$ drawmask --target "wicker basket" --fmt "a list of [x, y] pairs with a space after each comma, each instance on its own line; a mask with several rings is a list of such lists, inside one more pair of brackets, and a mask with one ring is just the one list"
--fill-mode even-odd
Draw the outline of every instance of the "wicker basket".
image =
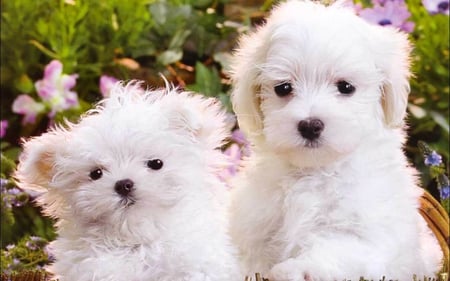
[[1, 281], [46, 281], [51, 280], [51, 278], [49, 274], [43, 271], [24, 271], [22, 272], [8, 275], [3, 273], [2, 273], [1, 277]]
[[[450, 270], [449, 266], [450, 260], [449, 254], [450, 234], [449, 216], [447, 212], [437, 200], [429, 193], [426, 190], [420, 199], [420, 206], [419, 211], [426, 221], [429, 227], [435, 235], [441, 247], [444, 254], [443, 267], [441, 271], [443, 273], [447, 273], [447, 277]], [[447, 281], [448, 279], [444, 280]]]

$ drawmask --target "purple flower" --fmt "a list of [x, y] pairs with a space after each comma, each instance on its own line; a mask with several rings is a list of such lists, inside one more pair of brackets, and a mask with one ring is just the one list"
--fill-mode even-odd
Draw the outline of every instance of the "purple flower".
[[437, 153], [436, 151], [432, 151], [431, 153], [426, 156], [425, 161], [424, 160], [425, 165], [432, 166], [439, 166], [442, 162], [442, 156]]
[[243, 133], [240, 129], [237, 129], [232, 132], [231, 139], [235, 142], [242, 145], [244, 144], [248, 144], [248, 142], [245, 137]]
[[34, 251], [38, 249], [38, 246], [34, 243], [30, 241], [27, 241], [25, 244], [26, 247], [31, 250]]
[[8, 121], [6, 120], [1, 120], [0, 123], [0, 138], [2, 138], [6, 135], [6, 131], [8, 127]]
[[46, 242], [43, 238], [36, 236], [30, 236], [29, 239], [30, 240], [26, 242], [25, 245], [27, 248], [33, 251], [38, 250], [42, 245], [43, 247], [46, 243]]
[[440, 189], [440, 194], [441, 200], [444, 200], [450, 198], [450, 186], [445, 186]]
[[35, 236], [30, 236], [30, 240], [37, 242], [41, 242], [44, 241], [41, 237]]
[[242, 157], [241, 148], [238, 144], [234, 143], [233, 143], [223, 152], [227, 157], [229, 161], [229, 165], [223, 170], [220, 172], [219, 177], [221, 180], [227, 183], [229, 182], [229, 180], [235, 176], [238, 170], [240, 163]]
[[111, 76], [103, 75], [101, 75], [99, 83], [100, 91], [103, 97], [109, 97], [110, 92], [113, 87], [119, 80]]
[[396, 1], [394, 0], [374, 0], [370, 1], [375, 5], [377, 4], [379, 5], [383, 5], [388, 1]]
[[7, 179], [1, 178], [0, 179], [0, 187], [2, 188], [2, 192], [3, 190], [9, 182]]
[[422, 3], [426, 9], [427, 9], [430, 14], [437, 14], [439, 13], [449, 15], [449, 1], [447, 0], [422, 0]]
[[36, 102], [34, 99], [27, 95], [19, 95], [14, 101], [12, 107], [12, 111], [15, 113], [19, 114], [24, 115], [22, 122], [24, 124], [30, 123], [34, 123], [36, 120], [36, 116], [40, 113], [41, 113], [45, 111], [45, 106], [41, 103]]
[[63, 67], [62, 63], [57, 60], [53, 60], [45, 67], [43, 79], [36, 82], [35, 87], [39, 97], [43, 100], [39, 103], [29, 96], [27, 95], [21, 95], [17, 97], [13, 103], [12, 110], [18, 114], [24, 115], [23, 124], [34, 123], [37, 115], [49, 110], [48, 116], [51, 118], [58, 112], [74, 107], [78, 107], [78, 97], [76, 92], [70, 91], [75, 85], [78, 74], [67, 75], [62, 73]]
[[9, 264], [8, 265], [8, 266], [5, 271], [8, 273], [12, 272], [13, 270], [18, 269], [21, 263], [19, 259], [17, 258], [13, 258], [11, 263]]
[[58, 112], [74, 107], [78, 107], [78, 97], [76, 92], [70, 91], [76, 84], [77, 74], [68, 75], [62, 73], [63, 67], [62, 63], [57, 60], [52, 60], [45, 68], [43, 79], [36, 82], [35, 85], [37, 92], [44, 102], [50, 105], [51, 111], [48, 116], [53, 117]]
[[29, 198], [29, 195], [16, 187], [11, 188], [7, 188], [6, 186], [7, 184], [7, 180], [1, 179], [0, 183], [2, 184], [1, 187], [2, 199], [5, 207], [10, 208], [14, 206], [15, 207], [20, 207], [26, 204]]
[[13, 195], [17, 195], [21, 193], [21, 192], [18, 188], [14, 187], [7, 190], [7, 192], [8, 194]]
[[244, 134], [240, 129], [237, 129], [233, 131], [231, 136], [231, 140], [238, 144], [242, 146], [241, 152], [242, 154], [242, 156], [249, 156], [250, 154], [250, 144], [248, 140], [246, 138]]
[[404, 1], [402, 0], [387, 0], [385, 1], [380, 1], [374, 4], [373, 8], [362, 9], [359, 13], [360, 16], [370, 22], [384, 26], [389, 25], [399, 28], [407, 32], [412, 32], [414, 28], [414, 23], [407, 20], [411, 15]]
[[51, 245], [52, 244], [47, 244], [43, 247], [43, 251], [47, 256], [49, 262], [54, 262], [55, 260], [54, 251]]
[[229, 167], [228, 168], [228, 172], [230, 176], [234, 176], [237, 173], [238, 167], [242, 157], [241, 150], [241, 148], [236, 144], [232, 144], [229, 148], [224, 151], [224, 154], [228, 156], [230, 161], [231, 162]]

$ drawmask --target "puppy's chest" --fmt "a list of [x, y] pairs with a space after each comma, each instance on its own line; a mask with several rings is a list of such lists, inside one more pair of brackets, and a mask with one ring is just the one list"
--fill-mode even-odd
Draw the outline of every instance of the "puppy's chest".
[[285, 223], [296, 222], [297, 225], [311, 226], [320, 225], [330, 221], [330, 216], [340, 205], [343, 198], [342, 191], [344, 185], [338, 178], [333, 176], [311, 175], [296, 177], [285, 177], [280, 183], [283, 193], [284, 200], [282, 209]]
[[[335, 176], [310, 175], [295, 177], [286, 177], [280, 181], [280, 186], [283, 196], [282, 207], [281, 205], [279, 223], [273, 231], [272, 242], [285, 249], [290, 247], [295, 248], [301, 247], [300, 243], [307, 244], [319, 233], [337, 231], [344, 231], [351, 230], [352, 226], [357, 223], [357, 219], [350, 209], [345, 207], [345, 189], [346, 183]], [[290, 241], [298, 241], [297, 245], [289, 245]]]

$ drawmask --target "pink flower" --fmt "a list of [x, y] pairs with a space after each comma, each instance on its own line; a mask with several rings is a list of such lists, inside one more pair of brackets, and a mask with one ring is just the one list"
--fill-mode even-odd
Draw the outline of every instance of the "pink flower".
[[0, 138], [2, 138], [6, 135], [6, 131], [8, 127], [8, 121], [6, 120], [1, 120], [0, 123]]
[[108, 97], [112, 88], [119, 80], [113, 77], [105, 75], [101, 75], [99, 83], [100, 91], [103, 97]]
[[240, 146], [238, 144], [234, 143], [233, 142], [223, 153], [226, 155], [229, 162], [228, 166], [222, 170], [221, 170], [219, 174], [219, 178], [224, 182], [228, 184], [231, 179], [235, 176], [238, 171], [240, 164], [242, 155]]
[[407, 21], [411, 15], [404, 1], [402, 0], [388, 0], [384, 1], [375, 3], [373, 8], [362, 9], [359, 13], [360, 16], [370, 22], [384, 26], [389, 25], [399, 28], [406, 32], [412, 32], [414, 28], [414, 22]]
[[449, 15], [449, 1], [447, 0], [422, 0], [422, 3], [429, 13], [434, 14], [440, 13], [443, 14]]
[[241, 161], [242, 157], [241, 149], [239, 145], [232, 143], [229, 148], [224, 151], [224, 154], [228, 156], [230, 161], [231, 162], [229, 167], [228, 168], [228, 172], [230, 176], [234, 176], [237, 173], [240, 161]]
[[45, 110], [45, 106], [41, 103], [36, 102], [34, 99], [27, 95], [22, 95], [18, 96], [14, 101], [12, 107], [12, 111], [15, 113], [19, 114], [24, 115], [23, 121], [23, 124], [32, 123], [34, 123], [38, 114], [44, 112]]
[[45, 68], [43, 79], [36, 82], [35, 85], [37, 92], [44, 102], [50, 106], [51, 110], [48, 116], [53, 117], [58, 112], [74, 107], [78, 107], [78, 97], [76, 92], [70, 91], [76, 84], [77, 74], [68, 75], [62, 73], [63, 67], [62, 63], [57, 60], [52, 60]]
[[250, 155], [250, 146], [248, 141], [245, 137], [241, 130], [237, 129], [232, 132], [231, 139], [234, 142], [223, 152], [227, 157], [229, 162], [228, 166], [221, 171], [219, 175], [220, 179], [229, 185], [229, 181], [238, 173], [241, 162], [243, 158]]
[[[398, 0], [372, 0], [373, 5], [374, 4], [377, 4], [382, 6], [385, 5], [386, 2], [391, 1], [400, 1]], [[399, 0], [401, 1], [403, 0]]]
[[233, 131], [231, 136], [231, 140], [240, 145], [241, 147], [242, 156], [249, 156], [250, 154], [250, 144], [248, 140], [246, 138], [244, 134], [240, 129], [237, 129]]

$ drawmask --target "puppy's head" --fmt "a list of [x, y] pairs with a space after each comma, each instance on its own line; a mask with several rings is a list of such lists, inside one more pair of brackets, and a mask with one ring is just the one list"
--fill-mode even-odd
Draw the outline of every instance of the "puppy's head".
[[308, 1], [289, 1], [275, 8], [267, 20], [266, 24], [241, 39], [239, 47], [236, 52], [232, 77], [233, 84], [232, 101], [240, 126], [255, 145], [301, 157], [304, 161], [303, 165], [321, 165], [351, 152], [366, 138], [382, 130], [390, 130], [402, 126], [406, 110], [409, 87], [409, 55], [410, 47], [406, 35], [388, 27], [375, 26], [366, 22], [347, 9], [336, 4], [328, 7]]
[[126, 220], [155, 216], [176, 205], [183, 199], [211, 187], [203, 182], [213, 176], [213, 169], [221, 157], [221, 152], [214, 150], [221, 145], [226, 135], [224, 115], [219, 106], [215, 101], [172, 89], [148, 92], [142, 92], [135, 83], [126, 86], [118, 85], [109, 98], [103, 101], [76, 124], [68, 124], [67, 128], [56, 128], [49, 132], [25, 142], [16, 176], [21, 187], [44, 191], [39, 201], [49, 215], [66, 220], [75, 220], [81, 225], [115, 224], [120, 225]]

